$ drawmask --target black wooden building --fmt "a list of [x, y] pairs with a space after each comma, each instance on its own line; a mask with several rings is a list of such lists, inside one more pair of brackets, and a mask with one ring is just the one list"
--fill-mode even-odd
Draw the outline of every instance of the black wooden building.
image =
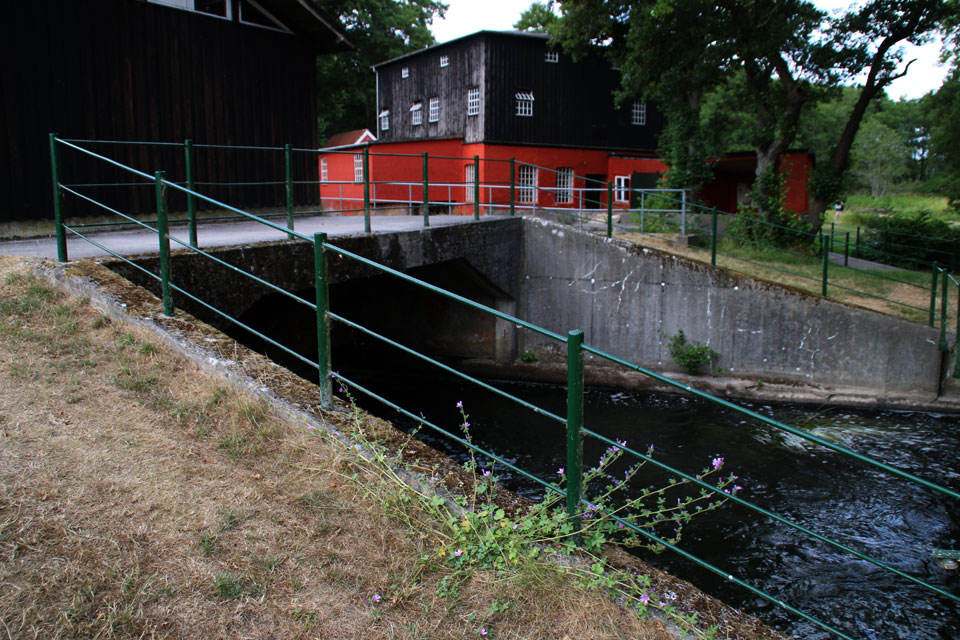
[[[0, 128], [0, 220], [25, 220], [52, 217], [48, 134], [54, 132], [66, 139], [181, 142], [188, 138], [199, 144], [316, 148], [316, 55], [350, 47], [342, 27], [313, 0], [27, 0], [8, 3], [0, 33], [0, 48], [4, 67], [0, 82], [3, 124]], [[283, 159], [277, 153], [197, 151], [194, 172], [204, 182], [226, 182], [283, 180]], [[172, 179], [183, 180], [184, 160], [183, 148], [97, 144], [90, 148], [147, 173], [164, 168]], [[94, 183], [118, 179], [118, 173], [64, 153], [64, 181]], [[215, 194], [241, 206], [268, 206], [280, 200], [268, 187], [238, 188]], [[131, 212], [153, 210], [149, 190], [131, 189], [110, 201]], [[316, 158], [297, 154], [295, 172], [305, 180], [316, 173]], [[315, 190], [304, 186], [297, 200], [316, 198]], [[76, 216], [93, 211], [80, 205], [67, 212]]]

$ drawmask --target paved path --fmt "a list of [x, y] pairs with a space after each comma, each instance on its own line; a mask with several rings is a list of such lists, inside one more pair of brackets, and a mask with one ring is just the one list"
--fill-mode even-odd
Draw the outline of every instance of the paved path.
[[[287, 239], [287, 234], [254, 221], [245, 220], [233, 222], [201, 223], [198, 230], [198, 245], [202, 248], [233, 246]], [[122, 255], [132, 255], [158, 252], [157, 234], [147, 229], [140, 228], [120, 231], [80, 231], [102, 246]], [[325, 232], [331, 237], [363, 234], [363, 216], [313, 216], [295, 219], [295, 232], [308, 236], [318, 232]], [[53, 236], [28, 240], [0, 241], [0, 254], [57, 259], [56, 240]], [[409, 231], [423, 228], [423, 218], [418, 216], [371, 216], [371, 229], [373, 233]], [[109, 254], [82, 238], [68, 232], [68, 258], [75, 259], [104, 256]], [[430, 217], [430, 227], [472, 223], [472, 216], [435, 215]], [[186, 224], [171, 226], [170, 234], [186, 244], [189, 238]], [[185, 248], [172, 240], [171, 251]], [[285, 220], [278, 223], [282, 227]]]
[[[905, 271], [902, 268], [882, 263], [875, 262], [850, 256], [847, 266], [858, 269], [875, 270], [900, 271]], [[829, 259], [832, 264], [844, 265], [845, 261], [844, 253], [831, 252]]]

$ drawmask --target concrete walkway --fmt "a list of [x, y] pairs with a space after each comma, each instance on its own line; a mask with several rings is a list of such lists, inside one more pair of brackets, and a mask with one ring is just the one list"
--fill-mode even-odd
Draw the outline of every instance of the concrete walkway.
[[[201, 249], [214, 247], [233, 246], [288, 239], [287, 234], [254, 221], [244, 220], [232, 222], [201, 223], [198, 227], [198, 244]], [[80, 230], [87, 236], [110, 251], [123, 255], [132, 255], [157, 252], [159, 247], [156, 233], [143, 228], [118, 231]], [[318, 232], [325, 232], [331, 237], [364, 234], [363, 216], [314, 216], [295, 219], [295, 232], [309, 237]], [[56, 240], [53, 236], [26, 240], [0, 241], [0, 255], [11, 255], [57, 259]], [[385, 232], [411, 231], [423, 228], [423, 218], [418, 216], [371, 216], [371, 229], [372, 233]], [[68, 259], [77, 259], [106, 256], [108, 252], [73, 234], [68, 232]], [[430, 217], [430, 227], [474, 223], [472, 216], [436, 215]], [[170, 228], [170, 235], [186, 244], [189, 238], [187, 225], [178, 224]], [[185, 247], [171, 240], [171, 250], [176, 251]], [[284, 226], [285, 220], [275, 218], [274, 223]], [[484, 215], [483, 219], [493, 219]]]

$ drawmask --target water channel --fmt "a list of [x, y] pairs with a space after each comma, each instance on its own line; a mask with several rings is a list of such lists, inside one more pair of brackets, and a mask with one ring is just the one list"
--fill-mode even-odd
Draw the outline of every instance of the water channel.
[[[870, 469], [802, 439], [753, 422], [695, 398], [666, 394], [589, 389], [586, 398], [586, 426], [609, 437], [623, 439], [640, 451], [653, 443], [658, 459], [693, 474], [719, 455], [727, 459], [724, 471], [737, 474], [746, 499], [953, 593], [960, 593], [960, 576], [941, 568], [931, 557], [931, 548], [960, 548], [960, 507], [928, 491]], [[733, 504], [696, 518], [685, 528], [681, 547], [855, 637], [878, 639], [960, 638], [960, 613], [950, 601]], [[461, 420], [456, 404], [460, 400], [470, 415], [471, 431], [476, 444], [543, 478], [552, 478], [564, 459], [564, 427], [461, 380], [403, 369], [370, 371], [342, 371], [399, 404], [453, 430]], [[866, 412], [833, 407], [746, 405], [750, 408], [952, 488], [960, 490], [958, 416], [911, 412]], [[668, 551], [643, 557], [733, 606], [758, 615], [768, 623], [797, 638], [816, 640], [832, 636]], [[565, 388], [539, 384], [496, 382], [496, 386], [559, 415], [565, 414]], [[503, 483], [521, 494], [536, 498], [539, 490], [528, 481], [499, 470]], [[416, 425], [375, 403], [363, 402], [370, 410], [408, 430]], [[464, 452], [423, 430], [417, 435], [456, 458]], [[585, 462], [596, 461], [604, 446], [585, 441]]]

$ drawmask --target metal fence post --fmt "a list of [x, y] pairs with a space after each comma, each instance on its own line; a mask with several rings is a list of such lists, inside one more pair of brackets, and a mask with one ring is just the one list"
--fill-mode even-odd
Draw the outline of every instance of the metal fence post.
[[190, 246], [197, 248], [198, 244], [196, 209], [196, 202], [193, 194], [195, 185], [195, 180], [193, 170], [193, 145], [191, 139], [185, 139], [184, 144], [185, 165], [186, 179], [186, 186], [188, 190], [187, 197], [188, 232]]
[[686, 235], [685, 226], [686, 228], [686, 217], [687, 205], [686, 196], [687, 192], [685, 188], [681, 192], [681, 235]]
[[832, 247], [829, 237], [823, 234], [821, 234], [822, 271], [822, 296], [827, 298], [828, 292], [828, 269], [830, 252]]
[[515, 214], [515, 158], [511, 157], [510, 162], [510, 190], [509, 194], [510, 200], [510, 216], [514, 216]]
[[613, 200], [613, 183], [609, 181], [607, 183], [607, 228], [606, 235], [608, 238], [612, 237]]
[[568, 516], [576, 529], [580, 528], [583, 464], [583, 451], [582, 430], [584, 411], [584, 374], [582, 346], [584, 335], [582, 330], [568, 331], [567, 350], [567, 404], [566, 427], [567, 432], [566, 453], [566, 508]]
[[861, 252], [860, 248], [861, 244], [861, 236], [860, 232], [861, 232], [860, 226], [858, 226], [856, 232], [856, 236], [855, 255], [857, 258], [861, 258]]
[[[285, 190], [286, 200], [287, 228], [293, 230], [294, 226], [293, 204], [294, 200], [292, 169], [292, 145], [288, 143], [284, 145], [285, 167]], [[294, 235], [288, 233], [288, 238], [293, 239]]]
[[480, 190], [479, 186], [480, 182], [479, 169], [479, 156], [475, 155], [473, 159], [474, 173], [473, 195], [474, 205], [474, 220], [480, 220]]
[[363, 173], [363, 186], [364, 208], [364, 233], [371, 233], [370, 210], [370, 187], [369, 164], [369, 146], [363, 147], [363, 153], [362, 157], [363, 165], [362, 169]]
[[935, 316], [937, 292], [938, 272], [938, 266], [936, 262], [932, 262], [932, 269], [931, 298], [929, 314], [929, 326], [933, 327], [935, 324]]
[[55, 133], [50, 133], [49, 138], [51, 165], [52, 188], [58, 262], [66, 262], [68, 259], [66, 237], [64, 226], [64, 213], [65, 201], [60, 186], [60, 160], [59, 151], [56, 145], [57, 138]]
[[422, 201], [424, 227], [430, 226], [429, 217], [429, 184], [428, 161], [428, 152], [424, 151], [422, 155], [422, 178], [423, 186]]
[[940, 351], [948, 351], [949, 347], [946, 337], [947, 313], [948, 299], [948, 280], [946, 272], [941, 275], [942, 283], [940, 308], [940, 322], [939, 347]]
[[326, 409], [330, 407], [332, 399], [332, 384], [330, 374], [330, 343], [329, 318], [327, 314], [329, 307], [327, 268], [327, 255], [325, 245], [327, 238], [326, 233], [319, 232], [314, 234], [314, 243], [317, 335], [318, 341], [317, 359], [319, 372], [320, 403], [322, 408]]
[[167, 206], [167, 189], [165, 181], [165, 173], [159, 170], [155, 174], [155, 184], [157, 215], [157, 223], [161, 276], [161, 286], [164, 316], [173, 316], [174, 308], [170, 280], [171, 267], [170, 262], [170, 252], [169, 229]]
[[712, 210], [712, 229], [711, 252], [711, 262], [712, 266], [716, 266], [717, 250], [718, 237], [717, 239], [718, 229], [717, 208], [715, 205]]
[[641, 195], [640, 218], [640, 232], [643, 233], [645, 232], [645, 202], [646, 190], [641, 190]]
[[844, 266], [849, 266], [849, 247], [850, 233], [846, 231], [845, 240], [845, 249], [844, 262]]

